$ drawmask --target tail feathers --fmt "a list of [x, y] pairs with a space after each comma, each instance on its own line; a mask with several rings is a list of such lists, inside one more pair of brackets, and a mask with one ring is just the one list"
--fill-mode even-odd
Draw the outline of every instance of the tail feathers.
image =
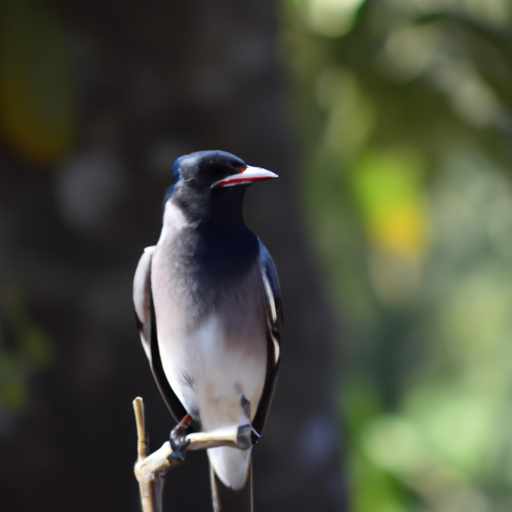
[[251, 459], [252, 447], [247, 450], [242, 450], [231, 447], [215, 447], [207, 450], [209, 460], [214, 469], [217, 476], [224, 485], [235, 490], [241, 489], [244, 486]]
[[210, 475], [212, 494], [213, 508], [214, 512], [253, 512], [252, 468], [250, 461], [249, 464], [247, 478], [242, 488], [237, 490], [225, 486], [216, 474], [214, 469], [210, 462]]

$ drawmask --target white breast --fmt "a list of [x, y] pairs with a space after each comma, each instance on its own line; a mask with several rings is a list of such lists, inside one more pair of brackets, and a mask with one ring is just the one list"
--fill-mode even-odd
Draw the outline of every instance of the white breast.
[[[172, 246], [181, 229], [190, 228], [180, 211], [168, 201], [164, 217], [164, 229], [154, 252], [152, 262], [152, 287], [157, 327], [159, 348], [164, 372], [173, 390], [189, 414], [201, 421], [203, 432], [225, 426], [246, 424], [254, 419], [265, 381], [267, 360], [266, 327], [262, 297], [258, 296], [258, 289], [264, 294], [259, 267], [255, 266], [254, 272], [244, 278], [234, 290], [229, 290], [208, 312], [204, 318], [192, 318], [191, 312], [194, 308], [192, 293], [186, 288], [188, 280], [180, 278], [186, 270], [181, 262], [171, 261]], [[217, 474], [226, 485], [236, 488], [243, 486], [250, 456], [250, 450], [244, 452], [230, 448], [209, 449], [208, 454]], [[250, 418], [246, 418], [241, 401], [244, 396], [250, 403]]]

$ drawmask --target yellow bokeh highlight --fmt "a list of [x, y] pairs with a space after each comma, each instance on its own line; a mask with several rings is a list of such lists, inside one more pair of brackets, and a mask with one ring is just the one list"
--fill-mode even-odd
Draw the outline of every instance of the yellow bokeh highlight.
[[420, 255], [424, 251], [426, 242], [426, 232], [425, 228], [427, 221], [425, 213], [419, 205], [413, 202], [402, 201], [398, 201], [388, 205], [384, 205], [369, 219], [368, 226], [368, 230], [370, 237], [375, 244], [384, 249], [391, 252], [414, 256]]
[[26, 159], [37, 164], [51, 164], [59, 160], [69, 149], [75, 139], [75, 131], [71, 119], [53, 123], [44, 114], [40, 112], [37, 103], [30, 90], [26, 90], [19, 82], [14, 81], [0, 84], [0, 130], [8, 145]]
[[352, 181], [356, 200], [362, 212], [367, 234], [371, 243], [378, 249], [398, 255], [412, 257], [421, 257], [428, 246], [429, 232], [429, 222], [423, 183], [422, 163], [418, 156], [407, 150], [386, 150], [382, 151], [374, 151], [363, 156], [353, 168]]
[[36, 0], [4, 0], [0, 5], [0, 138], [23, 158], [36, 164], [53, 164], [62, 158], [70, 149], [76, 137], [77, 126], [75, 98], [72, 82], [67, 43], [63, 28], [55, 14], [46, 3]]

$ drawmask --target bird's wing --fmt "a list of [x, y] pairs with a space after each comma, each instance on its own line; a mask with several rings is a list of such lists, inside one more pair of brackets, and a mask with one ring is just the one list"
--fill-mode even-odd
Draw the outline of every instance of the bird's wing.
[[135, 273], [133, 287], [133, 299], [136, 316], [137, 325], [144, 350], [149, 360], [154, 377], [161, 394], [169, 409], [173, 415], [176, 421], [180, 421], [187, 413], [185, 409], [170, 386], [163, 369], [158, 346], [158, 340], [156, 320], [151, 287], [151, 265], [153, 253], [155, 246], [150, 246], [145, 249], [143, 254], [140, 259]]
[[144, 350], [151, 364], [151, 313], [150, 309], [151, 281], [151, 266], [152, 256], [155, 246], [150, 246], [145, 249], [138, 263], [134, 277], [133, 288], [133, 300], [137, 325]]
[[[252, 424], [256, 431], [261, 435], [263, 429], [273, 396], [281, 358], [280, 333], [283, 317], [280, 286], [277, 271], [269, 252], [261, 241], [259, 241], [262, 278], [265, 291], [267, 311], [267, 367], [266, 378], [261, 398], [254, 418]], [[253, 442], [257, 442], [257, 436], [253, 434]]]

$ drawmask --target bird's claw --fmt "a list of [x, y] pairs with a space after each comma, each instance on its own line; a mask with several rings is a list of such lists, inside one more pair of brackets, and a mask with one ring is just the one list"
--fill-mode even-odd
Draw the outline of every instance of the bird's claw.
[[172, 454], [168, 458], [170, 459], [183, 461], [185, 457], [189, 444], [190, 443], [186, 439], [188, 428], [192, 422], [192, 418], [188, 415], [187, 415], [171, 430], [170, 435], [170, 443], [172, 450]]
[[247, 425], [242, 425], [238, 427], [237, 438], [237, 444], [240, 449], [246, 450], [250, 448], [253, 444], [252, 442], [252, 438], [251, 434], [253, 429], [250, 424], [245, 424]]

